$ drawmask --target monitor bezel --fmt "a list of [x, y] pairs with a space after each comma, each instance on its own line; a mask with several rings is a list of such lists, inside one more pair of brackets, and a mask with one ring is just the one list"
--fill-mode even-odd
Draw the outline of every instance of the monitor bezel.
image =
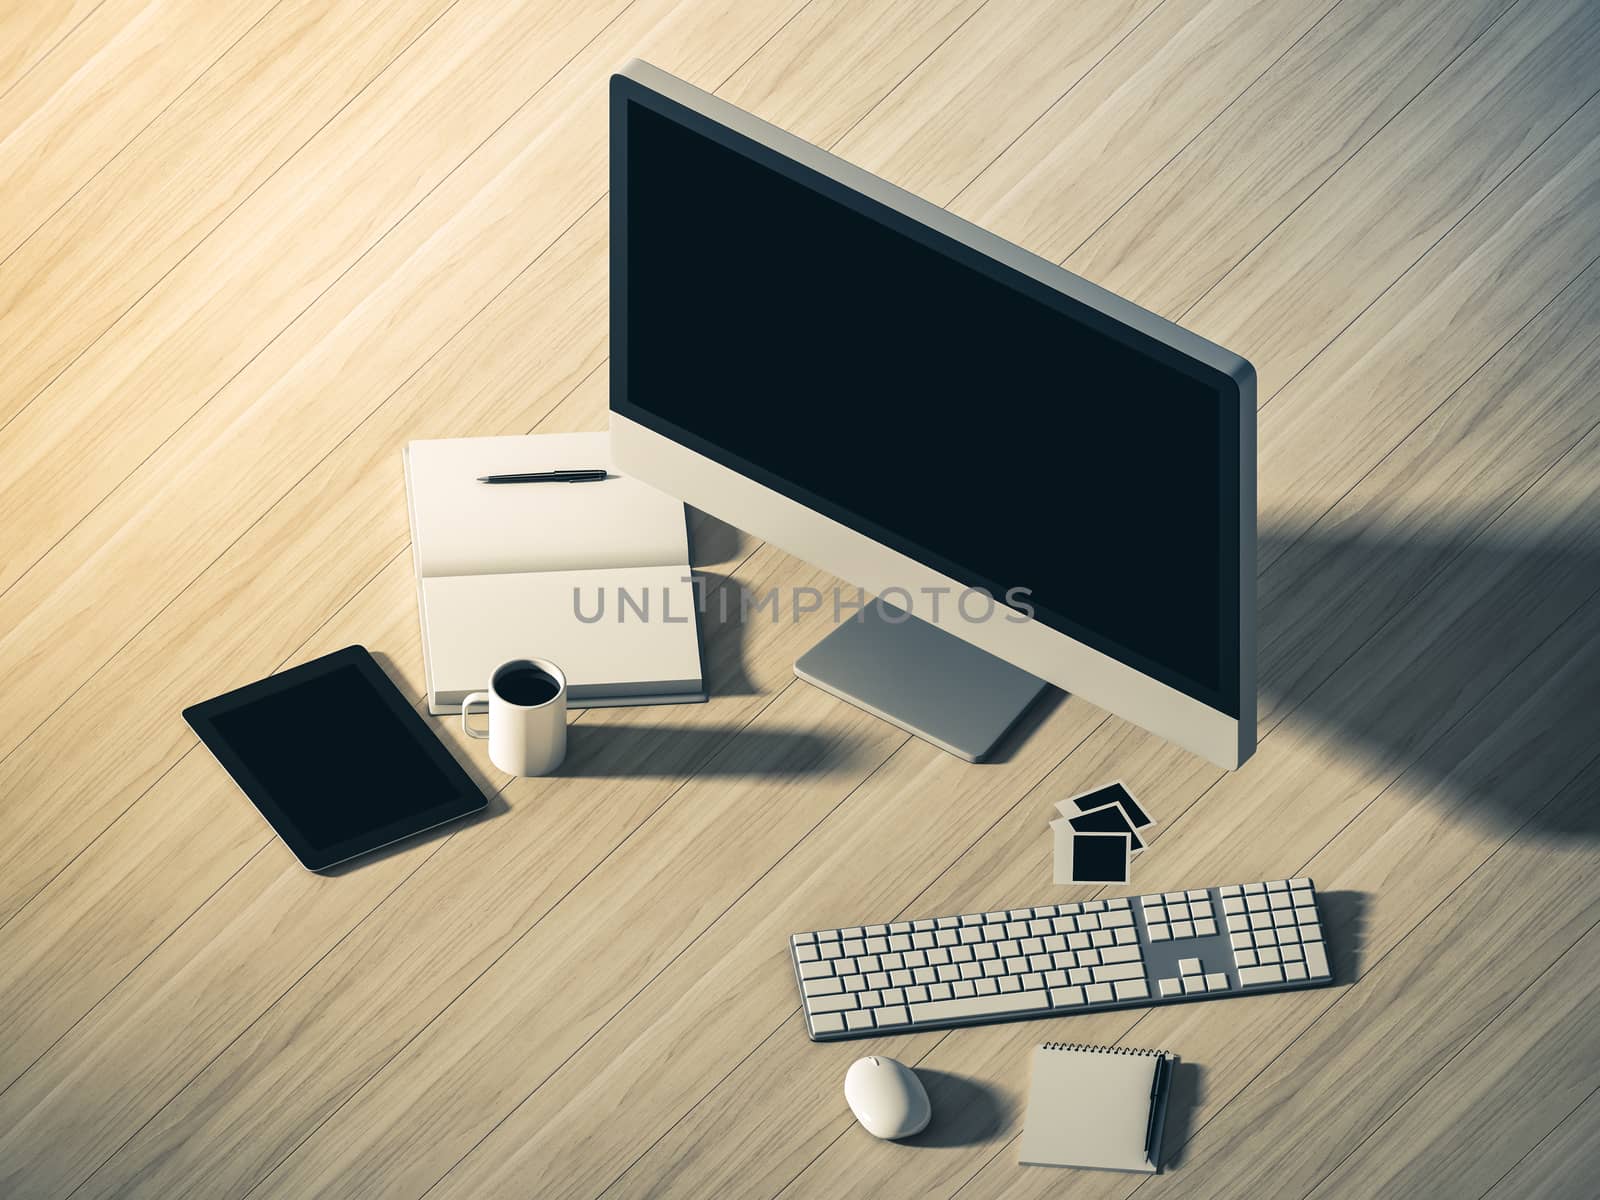
[[[761, 491], [760, 500], [740, 486], [741, 499], [719, 506], [737, 524], [872, 592], [886, 587], [967, 586], [944, 567], [956, 566], [929, 548], [911, 545], [855, 515], [832, 512], [828, 502], [628, 401], [627, 256], [626, 206], [628, 202], [626, 105], [638, 103], [900, 232], [908, 234], [1042, 300], [1071, 310], [1074, 317], [1177, 368], [1219, 394], [1225, 412], [1222, 455], [1236, 448], [1238, 468], [1237, 610], [1237, 654], [1224, 647], [1228, 664], [1238, 663], [1236, 678], [1225, 680], [1226, 700], [1207, 699], [1157, 677], [1121, 646], [1110, 653], [1042, 621], [1014, 622], [965, 623], [912, 606], [914, 614], [1229, 767], [1239, 765], [1254, 746], [1255, 446], [1255, 377], [1248, 361], [1208, 341], [646, 63], [633, 61], [612, 77], [611, 403], [614, 446], [638, 462], [618, 464], [661, 487], [660, 471], [672, 477], [682, 498], [714, 513], [730, 479], [714, 487], [695, 486], [720, 471]], [[762, 523], [754, 511], [772, 508], [771, 499], [793, 508]], [[810, 517], [815, 537], [798, 533]], [[1237, 429], [1229, 429], [1228, 413], [1237, 414]], [[666, 455], [667, 446], [694, 456]]]

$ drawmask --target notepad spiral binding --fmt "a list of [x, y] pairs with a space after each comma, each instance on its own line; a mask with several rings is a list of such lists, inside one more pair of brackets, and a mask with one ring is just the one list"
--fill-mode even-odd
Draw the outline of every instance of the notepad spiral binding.
[[1107, 1054], [1149, 1056], [1159, 1056], [1167, 1054], [1164, 1050], [1123, 1047], [1108, 1047], [1077, 1043], [1046, 1042], [1042, 1044], [1041, 1049], [1054, 1051], [1063, 1050], [1071, 1050]]

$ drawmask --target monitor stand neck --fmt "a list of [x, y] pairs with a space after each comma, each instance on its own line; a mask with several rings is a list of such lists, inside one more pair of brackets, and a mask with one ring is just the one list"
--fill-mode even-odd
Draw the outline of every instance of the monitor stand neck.
[[796, 676], [969, 762], [983, 761], [1048, 684], [949, 633], [879, 600], [866, 605], [853, 619], [847, 620], [795, 662]]

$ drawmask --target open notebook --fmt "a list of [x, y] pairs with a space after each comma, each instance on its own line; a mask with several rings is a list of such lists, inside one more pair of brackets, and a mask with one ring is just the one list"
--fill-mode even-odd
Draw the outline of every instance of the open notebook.
[[1068, 1166], [1148, 1173], [1157, 1172], [1171, 1068], [1175, 1058], [1167, 1052], [1046, 1042], [1035, 1050], [1029, 1099], [1018, 1156], [1022, 1165]]
[[430, 713], [458, 712], [465, 694], [484, 689], [495, 666], [513, 657], [534, 656], [553, 660], [568, 675], [570, 704], [577, 707], [701, 701], [705, 699], [685, 511], [682, 503], [614, 471], [604, 482], [488, 485], [476, 481], [481, 475], [611, 466], [607, 433], [585, 433], [413, 441], [405, 447], [404, 459]]

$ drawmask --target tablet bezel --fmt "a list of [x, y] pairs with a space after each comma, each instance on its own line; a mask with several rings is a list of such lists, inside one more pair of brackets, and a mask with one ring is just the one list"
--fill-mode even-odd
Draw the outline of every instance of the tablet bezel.
[[[184, 709], [183, 717], [225, 771], [305, 868], [316, 873], [487, 807], [487, 797], [363, 645], [352, 645]], [[216, 717], [272, 695], [302, 686], [353, 665], [373, 687], [375, 697], [397, 715], [414, 742], [454, 785], [450, 795], [435, 805], [329, 846], [310, 843], [296, 823], [218, 730]], [[329, 713], [326, 718], [337, 721], [338, 715]]]

